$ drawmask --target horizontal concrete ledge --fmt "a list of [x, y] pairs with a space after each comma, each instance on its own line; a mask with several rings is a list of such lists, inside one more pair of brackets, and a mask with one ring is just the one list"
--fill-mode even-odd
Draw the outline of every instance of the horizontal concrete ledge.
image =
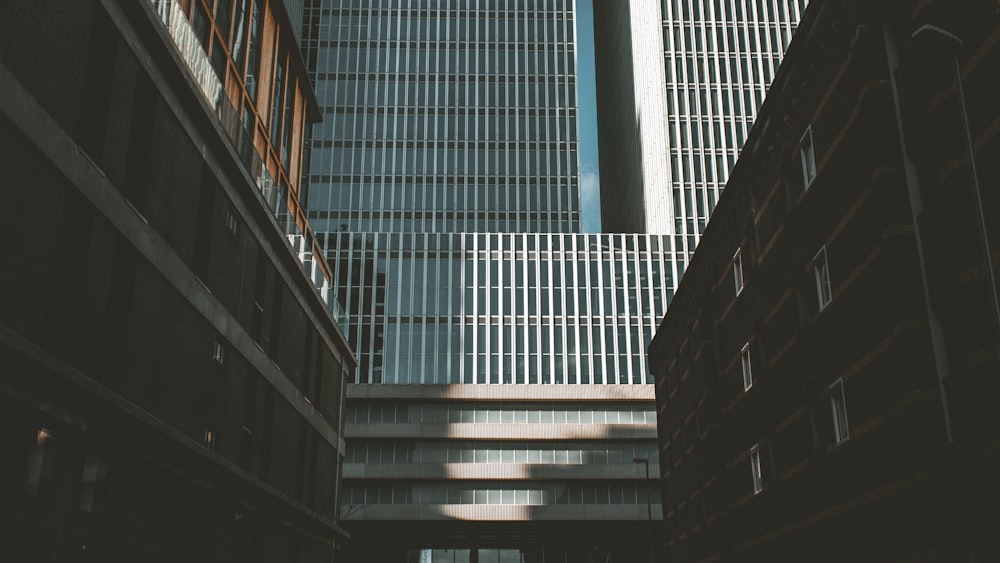
[[631, 385], [513, 384], [448, 384], [426, 385], [370, 384], [348, 384], [347, 389], [347, 400], [392, 400], [433, 401], [456, 400], [481, 401], [575, 401], [618, 402], [655, 401], [655, 389], [653, 385]]
[[[647, 504], [634, 505], [552, 505], [548, 506], [504, 505], [391, 505], [342, 506], [343, 520], [347, 522], [380, 521], [454, 520], [473, 521], [644, 521], [648, 519]], [[662, 520], [662, 510], [660, 504], [652, 504], [652, 516], [654, 520]]]
[[361, 424], [355, 423], [346, 425], [344, 432], [346, 439], [378, 439], [405, 438], [474, 440], [478, 439], [501, 440], [561, 440], [656, 439], [656, 424], [533, 424], [459, 423], [374, 423]]
[[[343, 479], [393, 479], [416, 480], [640, 480], [645, 478], [645, 467], [634, 463], [594, 464], [557, 464], [445, 463], [345, 463], [343, 467]], [[650, 474], [654, 476], [659, 474], [658, 466], [654, 463], [650, 467]]]

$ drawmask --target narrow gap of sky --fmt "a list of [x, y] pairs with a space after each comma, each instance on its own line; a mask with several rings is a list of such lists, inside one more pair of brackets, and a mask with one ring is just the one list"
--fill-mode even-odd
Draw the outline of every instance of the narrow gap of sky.
[[577, 88], [579, 140], [581, 204], [582, 208], [582, 231], [589, 233], [600, 233], [599, 169], [596, 106], [596, 84], [594, 63], [593, 0], [576, 0], [577, 34]]

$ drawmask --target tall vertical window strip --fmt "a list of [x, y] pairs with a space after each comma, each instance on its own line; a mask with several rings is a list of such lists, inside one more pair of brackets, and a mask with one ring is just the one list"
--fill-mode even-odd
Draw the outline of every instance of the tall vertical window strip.
[[208, 53], [211, 40], [211, 20], [208, 15], [203, 4], [199, 1], [194, 1], [194, 12], [192, 22], [195, 34], [201, 43], [206, 53]]
[[215, 20], [220, 32], [223, 43], [229, 45], [231, 26], [231, 21], [230, 17], [232, 9], [232, 0], [215, 0]]
[[833, 419], [833, 427], [836, 444], [840, 444], [849, 438], [849, 431], [843, 379], [839, 379], [829, 386], [831, 407]]
[[285, 49], [281, 44], [280, 39], [276, 47], [275, 68], [273, 79], [271, 103], [271, 125], [270, 129], [272, 145], [278, 148], [281, 138], [281, 124], [282, 110], [284, 106], [285, 86], [285, 72], [287, 55]]
[[748, 391], [752, 387], [753, 383], [752, 370], [750, 354], [750, 347], [748, 342], [742, 348], [740, 356], [740, 360], [743, 383], [744, 391]]
[[752, 484], [754, 494], [758, 494], [763, 491], [763, 479], [760, 453], [758, 444], [755, 444], [750, 450], [749, 458], [752, 475]]
[[248, 94], [252, 104], [256, 105], [257, 101], [259, 80], [259, 72], [261, 45], [261, 38], [263, 18], [260, 3], [263, 0], [249, 0], [252, 7], [247, 49], [248, 49], [248, 59], [246, 71], [246, 85]]
[[741, 249], [738, 248], [733, 258], [733, 270], [735, 289], [737, 296], [741, 293], [744, 287], [743, 268], [742, 262]]
[[247, 24], [246, 20], [247, 6], [252, 0], [237, 0], [236, 11], [234, 19], [233, 30], [231, 41], [231, 51], [233, 59], [240, 73], [242, 73], [245, 65]]
[[296, 80], [290, 75], [285, 88], [284, 99], [284, 106], [280, 152], [280, 156], [282, 164], [286, 171], [290, 174], [292, 173], [290, 166], [293, 118], [296, 98]]
[[808, 127], [802, 137], [800, 143], [800, 158], [802, 167], [803, 183], [804, 189], [808, 189], [815, 178], [817, 173], [814, 147], [811, 127]]
[[814, 274], [819, 310], [824, 310], [832, 300], [832, 289], [829, 274], [829, 268], [827, 258], [826, 248], [824, 246], [815, 256], [813, 261], [814, 267]]

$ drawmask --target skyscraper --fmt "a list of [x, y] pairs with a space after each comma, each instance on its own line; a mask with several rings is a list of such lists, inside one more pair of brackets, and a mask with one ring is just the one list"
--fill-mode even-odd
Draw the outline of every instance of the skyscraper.
[[304, 45], [315, 73], [318, 95], [326, 110], [324, 122], [313, 131], [308, 206], [317, 231], [438, 232], [578, 232], [580, 219], [578, 177], [575, 52], [575, 24], [572, 0], [531, 1], [423, 2], [404, 0], [329, 0], [310, 4]]
[[325, 120], [312, 131], [307, 212], [326, 249], [348, 314], [349, 336], [360, 362], [355, 385], [349, 385], [343, 518], [359, 555], [386, 560], [483, 561], [644, 560], [647, 550], [647, 503], [658, 518], [659, 491], [647, 486], [640, 458], [656, 467], [653, 390], [646, 382], [645, 349], [671, 295], [669, 239], [657, 235], [581, 235], [577, 143], [575, 3], [571, 0], [384, 1], [325, 0], [306, 3], [304, 47]]
[[679, 276], [688, 256], [693, 252], [752, 125], [779, 63], [806, 5], [806, 0], [760, 0], [753, 2], [726, 0], [634, 0], [627, 2], [595, 2], [602, 208], [603, 231], [610, 232], [642, 232], [670, 235], [680, 259], [677, 263]]

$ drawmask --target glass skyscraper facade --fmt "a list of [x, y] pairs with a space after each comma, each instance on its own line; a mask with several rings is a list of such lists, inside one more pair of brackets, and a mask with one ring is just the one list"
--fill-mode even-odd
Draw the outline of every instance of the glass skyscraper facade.
[[[647, 381], [645, 351], [673, 289], [671, 240], [661, 235], [580, 234], [575, 7], [574, 0], [312, 0], [305, 3], [303, 43], [324, 118], [312, 131], [305, 188], [308, 216], [326, 250], [348, 318], [348, 337], [360, 362], [355, 382], [348, 390], [342, 522], [352, 532], [354, 556], [381, 561], [539, 561], [549, 559], [639, 561], [647, 559], [647, 502], [658, 520], [660, 496], [634, 458], [646, 459], [656, 475], [654, 395]], [[388, 538], [386, 522], [401, 523]]]
[[359, 360], [358, 383], [450, 384], [646, 384], [645, 350], [672, 294], [670, 240], [666, 237], [643, 235], [594, 235], [475, 233], [330, 233], [326, 238], [328, 257], [337, 270], [338, 294], [346, 298], [352, 342]]
[[806, 5], [807, 0], [712, 0], [673, 0], [662, 4], [662, 23], [666, 85], [665, 93], [671, 197], [675, 246], [683, 253], [693, 252], [732, 169]]
[[[731, 171], [808, 0], [634, 0], [630, 2], [595, 2], [595, 24], [598, 43], [597, 64], [602, 183], [602, 218], [604, 231], [643, 232], [670, 235], [678, 256], [676, 277], [695, 248]], [[651, 60], [650, 51], [663, 52], [662, 61]]]
[[307, 6], [304, 45], [324, 111], [324, 121], [314, 129], [308, 177], [310, 218], [317, 231], [438, 232], [578, 232], [580, 219], [577, 141], [575, 22], [572, 0], [327, 0]]

